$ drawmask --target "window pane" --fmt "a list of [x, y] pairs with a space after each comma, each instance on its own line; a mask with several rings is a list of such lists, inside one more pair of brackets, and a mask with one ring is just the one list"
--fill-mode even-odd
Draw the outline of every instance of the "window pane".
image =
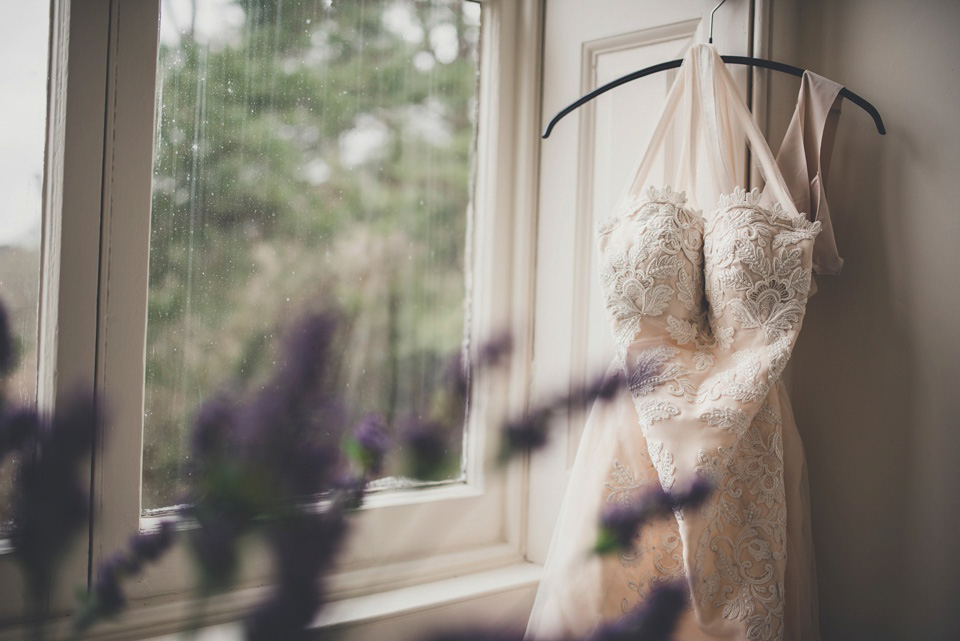
[[188, 426], [197, 407], [225, 381], [249, 385], [269, 369], [271, 350], [284, 321], [323, 298], [335, 298], [350, 317], [350, 339], [343, 344], [342, 382], [355, 416], [375, 409], [391, 420], [424, 403], [437, 382], [440, 359], [461, 345], [464, 332], [464, 261], [472, 151], [474, 143], [480, 5], [460, 0], [233, 0], [166, 0], [162, 3], [148, 313], [143, 500], [144, 513], [176, 504], [188, 476]]
[[[0, 297], [9, 314], [12, 332], [18, 343], [19, 361], [13, 372], [3, 384], [3, 395], [9, 403], [35, 404], [38, 364], [37, 351], [42, 189], [46, 116], [49, 16], [49, 3], [40, 2], [0, 3]], [[9, 512], [14, 460], [0, 464], [0, 534], [9, 528]]]

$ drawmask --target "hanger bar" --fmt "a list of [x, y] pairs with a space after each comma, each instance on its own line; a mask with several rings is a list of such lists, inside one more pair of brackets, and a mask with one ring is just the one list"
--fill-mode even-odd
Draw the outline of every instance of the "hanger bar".
[[[680, 67], [684, 61], [677, 59], [648, 67], [620, 77], [590, 92], [563, 109], [550, 121], [543, 134], [544, 139], [548, 138], [556, 124], [564, 117], [581, 106], [608, 91], [634, 80], [659, 72]], [[757, 58], [743, 56], [723, 55], [721, 57], [725, 63], [755, 66], [790, 74], [801, 78], [805, 70], [788, 64]], [[839, 94], [865, 110], [873, 119], [880, 134], [885, 135], [886, 131], [879, 113], [873, 105], [858, 95], [844, 87]]]

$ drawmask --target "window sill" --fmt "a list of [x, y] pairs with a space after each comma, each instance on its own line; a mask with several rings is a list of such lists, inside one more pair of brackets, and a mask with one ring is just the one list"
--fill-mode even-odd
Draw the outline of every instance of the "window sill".
[[[329, 604], [313, 623], [315, 629], [336, 630], [341, 641], [359, 641], [372, 638], [389, 638], [393, 641], [412, 641], [422, 638], [426, 631], [477, 622], [489, 626], [521, 629], [525, 624], [542, 571], [542, 565], [522, 562], [495, 569], [472, 573], [413, 586], [339, 600]], [[83, 638], [88, 641], [115, 641], [141, 639], [172, 641], [182, 638], [177, 632], [191, 611], [188, 601], [147, 606], [130, 612], [124, 619], [102, 625]], [[242, 639], [242, 625], [236, 621], [240, 614], [267, 596], [270, 587], [256, 587], [236, 591], [207, 603], [207, 620], [215, 623], [204, 628], [192, 638], [196, 641], [222, 641]], [[61, 638], [67, 635], [69, 621], [61, 620], [50, 625], [48, 638]], [[22, 638], [23, 629], [10, 628], [0, 631], [0, 641]]]

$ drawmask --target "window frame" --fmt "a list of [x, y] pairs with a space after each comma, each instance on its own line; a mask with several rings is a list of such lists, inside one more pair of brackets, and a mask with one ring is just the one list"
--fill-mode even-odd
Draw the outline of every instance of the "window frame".
[[[96, 521], [93, 528], [92, 562], [95, 566], [124, 544], [127, 538], [142, 527], [140, 496], [148, 267], [158, 38], [159, 3], [116, 0], [111, 18], [111, 73], [108, 81], [103, 200], [98, 345], [96, 380], [97, 394], [111, 409], [111, 423], [97, 449], [93, 480]], [[376, 565], [379, 579], [364, 589], [359, 578], [343, 578], [346, 593], [403, 585], [416, 580], [411, 568], [402, 565], [414, 557], [442, 565], [431, 572], [437, 577], [462, 571], [464, 567], [519, 561], [518, 542], [505, 535], [511, 513], [502, 479], [486, 474], [480, 456], [495, 436], [490, 429], [503, 409], [485, 401], [496, 395], [483, 393], [476, 395], [466, 440], [466, 481], [430, 489], [401, 490], [373, 495], [353, 518], [352, 534], [341, 558], [342, 574]], [[503, 221], [481, 214], [475, 216], [473, 328], [473, 344], [509, 314], [487, 291], [490, 284], [503, 285], [510, 273], [502, 271], [504, 247], [491, 242]], [[130, 583], [130, 598], [140, 600], [188, 590], [193, 580], [188, 552], [179, 546], [148, 573]], [[269, 558], [258, 552], [248, 555], [237, 585], [248, 588], [265, 582], [270, 574]], [[384, 532], [395, 531], [399, 523], [410, 532], [406, 537], [383, 537]], [[481, 79], [490, 58], [481, 54]], [[477, 167], [490, 163], [481, 150]], [[476, 390], [492, 385], [481, 380]], [[478, 205], [476, 212], [494, 211]], [[481, 128], [490, 121], [480, 116]], [[436, 528], [441, 521], [449, 527]]]
[[[59, 404], [77, 395], [94, 395], [92, 375], [95, 359], [97, 280], [103, 134], [102, 117], [106, 68], [99, 51], [84, 49], [83, 41], [105, 41], [98, 10], [110, 0], [89, 0], [89, 12], [71, 12], [71, 0], [50, 0], [46, 134], [42, 194], [42, 225], [39, 310], [37, 408], [51, 414]], [[66, 552], [52, 593], [46, 597], [45, 610], [50, 617], [70, 610], [75, 602], [75, 588], [88, 582], [88, 536], [80, 534]], [[25, 614], [25, 586], [7, 541], [0, 539], [0, 621], [21, 619]]]
[[[106, 406], [107, 425], [95, 444], [91, 465], [92, 515], [89, 531], [70, 553], [49, 603], [51, 614], [73, 610], [75, 587], [89, 583], [95, 567], [141, 527], [140, 489], [148, 259], [160, 0], [52, 0], [50, 77], [42, 269], [40, 406], [50, 410], [79, 386]], [[372, 494], [355, 519], [343, 567], [331, 579], [331, 599], [347, 598], [525, 563], [528, 465], [524, 460], [491, 474], [491, 453], [497, 451], [498, 424], [505, 413], [520, 411], [527, 402], [532, 344], [538, 167], [540, 65], [543, 0], [483, 0], [473, 227], [471, 342], [506, 327], [513, 333], [517, 357], [504, 378], [477, 377], [467, 440], [467, 482], [431, 488]], [[129, 585], [131, 630], [150, 624], [150, 631], [174, 630], [189, 614], [171, 616], [168, 603], [188, 598], [193, 576], [181, 548]], [[251, 560], [235, 591], [220, 598], [213, 621], [237, 616], [269, 577], [266, 554], [254, 550], [245, 556]], [[22, 593], [13, 559], [0, 551], [1, 625], [22, 615], [22, 603], [7, 592]], [[386, 538], [378, 534], [419, 523], [421, 532]], [[418, 543], [418, 547], [388, 546], [391, 540]]]

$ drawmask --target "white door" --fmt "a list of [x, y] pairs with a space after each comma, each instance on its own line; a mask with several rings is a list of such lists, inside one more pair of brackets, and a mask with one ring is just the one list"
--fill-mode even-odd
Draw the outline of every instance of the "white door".
[[[614, 89], [564, 118], [541, 146], [533, 384], [534, 395], [562, 389], [604, 370], [612, 357], [612, 340], [596, 278], [593, 232], [594, 222], [606, 216], [635, 168], [651, 134], [676, 70], [654, 74]], [[542, 120], [544, 127], [558, 111], [589, 91], [623, 75], [657, 63], [682, 58], [690, 44], [707, 41], [711, 11], [718, 0], [545, 0], [542, 107]], [[549, 450], [532, 458], [528, 534], [528, 558], [539, 563], [544, 560], [585, 416], [571, 414], [566, 424], [558, 425]], [[753, 55], [753, 0], [728, 0], [714, 15], [714, 42], [722, 54]], [[749, 72], [745, 66], [731, 69], [746, 98]]]

